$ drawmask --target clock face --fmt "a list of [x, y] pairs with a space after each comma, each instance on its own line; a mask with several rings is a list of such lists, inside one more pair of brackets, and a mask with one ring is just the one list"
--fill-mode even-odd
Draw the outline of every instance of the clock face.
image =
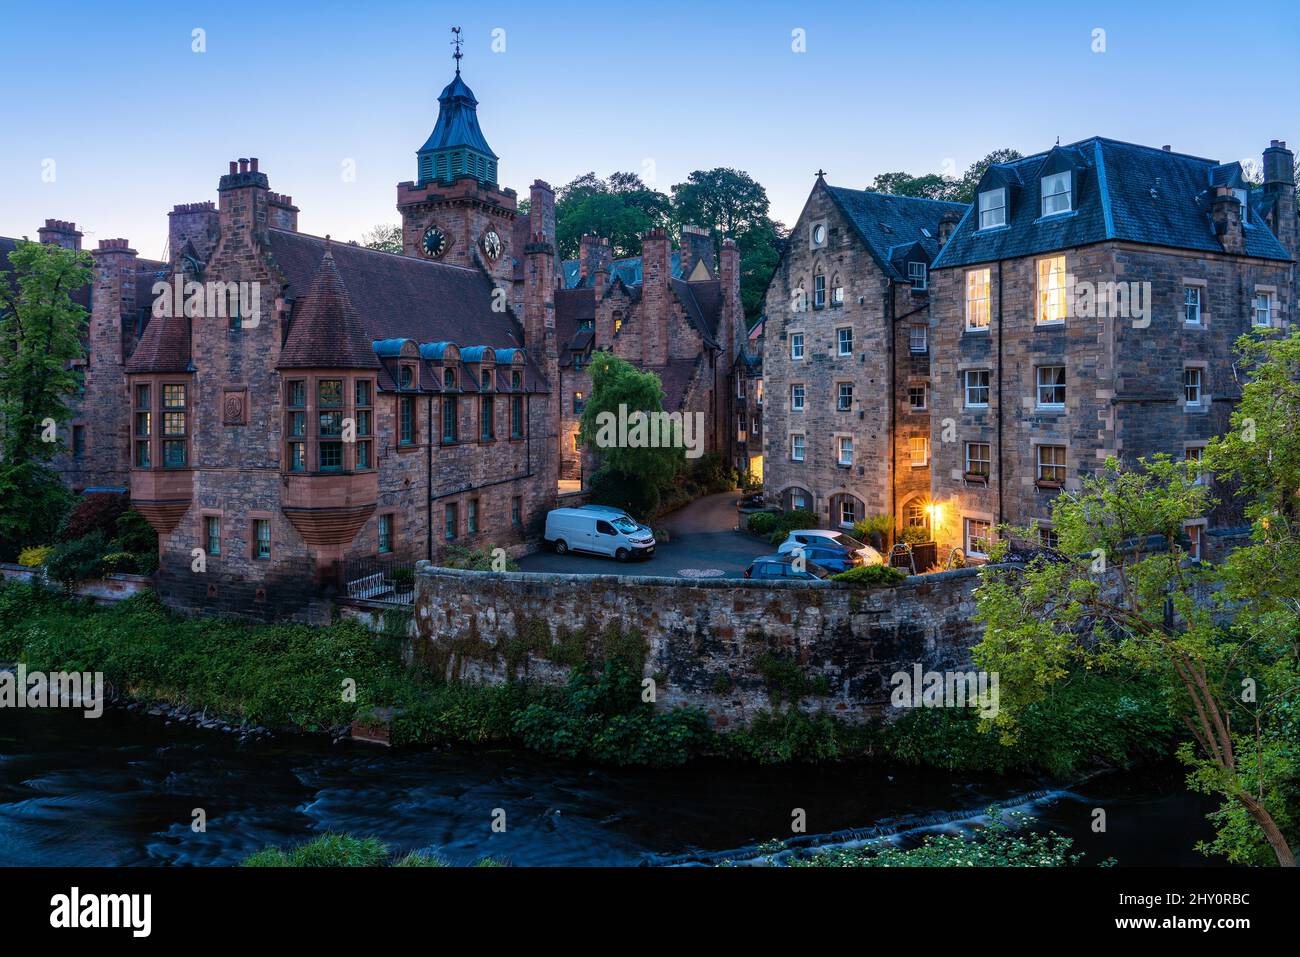
[[483, 249], [488, 258], [494, 261], [501, 256], [503, 245], [500, 237], [495, 230], [490, 229], [483, 235], [482, 242]]
[[422, 241], [424, 253], [431, 258], [440, 257], [447, 249], [447, 240], [442, 231], [435, 226], [430, 226], [424, 234]]

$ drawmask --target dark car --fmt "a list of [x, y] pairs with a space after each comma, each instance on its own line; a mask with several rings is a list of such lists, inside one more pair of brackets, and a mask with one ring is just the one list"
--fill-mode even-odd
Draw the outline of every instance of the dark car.
[[[827, 570], [832, 574], [847, 571], [864, 563], [861, 557], [853, 551], [832, 545], [825, 547], [811, 545], [803, 547], [803, 555], [807, 562], [815, 564]], [[782, 557], [791, 557], [792, 553], [788, 553]]]
[[772, 555], [754, 559], [744, 573], [744, 578], [754, 580], [818, 580], [828, 578], [833, 572], [806, 558], [802, 572], [794, 568], [795, 555]]

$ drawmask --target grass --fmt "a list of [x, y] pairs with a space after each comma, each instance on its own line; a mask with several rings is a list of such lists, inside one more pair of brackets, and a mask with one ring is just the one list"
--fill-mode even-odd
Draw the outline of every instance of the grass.
[[[454, 867], [446, 858], [439, 855], [413, 851], [396, 859], [386, 844], [373, 837], [358, 837], [346, 834], [327, 833], [319, 837], [286, 850], [270, 847], [249, 856], [241, 864], [245, 867], [270, 868], [299, 867]], [[505, 865], [495, 859], [486, 857], [475, 862], [474, 867], [497, 867]]]

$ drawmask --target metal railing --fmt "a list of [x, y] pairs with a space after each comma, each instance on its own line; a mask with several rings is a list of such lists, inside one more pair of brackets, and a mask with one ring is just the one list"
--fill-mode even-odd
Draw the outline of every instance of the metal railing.
[[389, 557], [362, 557], [347, 559], [336, 562], [339, 586], [344, 597], [400, 604], [413, 604], [415, 587], [414, 562], [403, 561]]

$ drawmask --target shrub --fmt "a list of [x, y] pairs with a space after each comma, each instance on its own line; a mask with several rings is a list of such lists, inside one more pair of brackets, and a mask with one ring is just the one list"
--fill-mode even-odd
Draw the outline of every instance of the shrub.
[[81, 538], [58, 545], [47, 559], [45, 567], [48, 575], [55, 580], [70, 584], [84, 580], [99, 577], [103, 571], [103, 556], [106, 545], [103, 533], [97, 531]]
[[133, 553], [139, 555], [152, 554], [156, 555], [158, 547], [158, 538], [156, 533], [142, 514], [134, 508], [128, 507], [117, 519], [114, 525], [114, 532], [111, 544], [117, 551]]
[[376, 838], [358, 838], [347, 835], [330, 833], [296, 847], [287, 852], [273, 848], [268, 848], [245, 859], [242, 865], [248, 867], [373, 867], [385, 865], [388, 860], [388, 851], [386, 846]]
[[35, 546], [22, 549], [18, 556], [18, 563], [24, 567], [37, 568], [43, 566], [54, 550], [53, 546]]
[[905, 525], [901, 531], [898, 539], [900, 543], [911, 544], [917, 544], [930, 541], [932, 537], [930, 533], [924, 526], [918, 525]]
[[736, 475], [734, 470], [726, 466], [718, 453], [711, 452], [697, 459], [689, 466], [688, 475], [689, 480], [699, 487], [703, 493], [708, 494], [732, 490], [736, 487]]
[[769, 536], [776, 530], [777, 518], [772, 512], [758, 512], [748, 516], [746, 525], [749, 531], [755, 534]]
[[638, 476], [632, 476], [606, 468], [602, 468], [593, 475], [589, 485], [590, 501], [594, 504], [609, 505], [623, 509], [639, 520], [644, 521], [656, 514], [661, 500], [660, 491], [656, 485]]
[[[442, 567], [481, 571], [494, 571], [492, 550], [486, 546], [478, 549], [471, 549], [462, 545], [451, 545], [445, 551], [441, 561]], [[504, 571], [519, 571], [518, 563], [507, 557], [505, 562]], [[408, 588], [413, 581], [413, 573], [408, 568], [403, 580]], [[397, 578], [400, 569], [394, 572], [394, 582]]]
[[907, 575], [903, 570], [886, 565], [862, 565], [832, 576], [832, 580], [867, 587], [895, 586], [905, 580]]
[[71, 542], [95, 533], [100, 534], [105, 541], [117, 532], [117, 521], [125, 515], [130, 503], [124, 494], [110, 492], [88, 494], [82, 498], [67, 517], [58, 535], [59, 542]]
[[117, 572], [132, 573], [137, 572], [139, 567], [136, 556], [128, 552], [113, 552], [103, 556], [103, 571], [108, 572]]
[[893, 516], [886, 514], [879, 514], [865, 517], [854, 524], [853, 532], [854, 536], [878, 549], [883, 549], [888, 534], [893, 530], [894, 524]]

